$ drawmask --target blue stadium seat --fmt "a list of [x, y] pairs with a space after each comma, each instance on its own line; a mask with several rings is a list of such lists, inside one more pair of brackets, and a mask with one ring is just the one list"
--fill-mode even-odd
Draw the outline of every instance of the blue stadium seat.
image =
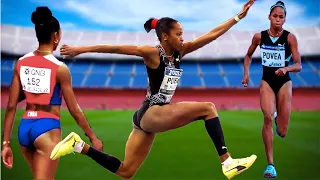
[[69, 66], [71, 73], [76, 72], [81, 72], [83, 73], [89, 70], [89, 67], [91, 63], [89, 64], [90, 63], [80, 62], [73, 62], [71, 65], [71, 62]]
[[[313, 65], [319, 70], [320, 70], [320, 60], [318, 61], [310, 61], [312, 64]], [[304, 67], [304, 66], [303, 65], [303, 67]]]
[[186, 73], [192, 72], [197, 73], [198, 71], [197, 63], [193, 62], [183, 62], [181, 63], [181, 67], [183, 70], [184, 75]]
[[206, 87], [226, 87], [226, 85], [224, 81], [222, 76], [218, 73], [204, 73], [203, 76], [205, 83]]
[[97, 73], [93, 71], [90, 72], [92, 73], [88, 76], [84, 86], [89, 87], [105, 87], [106, 82], [108, 77], [108, 74], [106, 73]]
[[243, 71], [241, 68], [241, 65], [237, 62], [227, 62], [225, 63], [221, 63], [222, 67], [224, 71], [224, 72], [228, 73], [229, 72], [239, 72], [239, 73]]
[[292, 81], [292, 86], [295, 87], [303, 87], [304, 86], [303, 82], [296, 76], [299, 76], [301, 74], [290, 73], [290, 77]]
[[253, 87], [259, 87], [261, 82], [262, 76], [262, 72], [250, 72], [250, 78], [252, 79], [249, 79], [253, 82], [250, 83], [249, 81], [249, 88], [251, 85], [251, 83], [253, 83]]
[[250, 67], [249, 71], [251, 75], [251, 72], [261, 72], [262, 71], [262, 67], [261, 63], [257, 62], [252, 62], [250, 66]]
[[320, 86], [320, 75], [314, 72], [310, 71], [309, 72], [307, 71], [302, 71], [299, 73], [300, 75], [304, 80], [307, 84], [309, 86]]
[[118, 73], [120, 72], [113, 74], [114, 75], [109, 78], [111, 78], [109, 84], [108, 88], [109, 87], [123, 88], [128, 87], [129, 87], [130, 78], [130, 76], [131, 78], [130, 73]]
[[72, 78], [72, 85], [75, 87], [80, 87], [85, 76], [85, 73], [83, 72], [71, 72]]
[[201, 87], [202, 85], [200, 80], [200, 76], [199, 78], [198, 73], [192, 72], [194, 73], [190, 72], [183, 72], [183, 74], [180, 80], [180, 84], [179, 87]]
[[107, 62], [105, 63], [94, 63], [91, 70], [91, 73], [108, 73], [110, 71], [112, 64], [112, 63]]
[[8, 69], [13, 69], [14, 64], [15, 62], [13, 58], [2, 57], [1, 60], [1, 69], [5, 69], [3, 68]]
[[235, 73], [227, 73], [226, 76], [229, 82], [229, 86], [232, 87], [243, 87], [242, 83], [241, 82], [243, 77], [243, 73], [239, 73], [241, 72], [239, 71]]
[[1, 69], [1, 85], [10, 86], [11, 84], [13, 73], [13, 69]]
[[115, 75], [116, 74], [120, 72], [121, 73], [131, 73], [133, 68], [133, 62], [131, 63], [121, 63], [119, 62], [115, 64], [115, 67], [113, 71]]
[[220, 72], [219, 68], [218, 63], [214, 62], [209, 62], [211, 63], [200, 63], [200, 66], [203, 73], [211, 72], [215, 73], [219, 73]]
[[136, 63], [136, 71], [134, 72], [142, 74], [147, 74], [146, 69], [146, 68], [145, 64], [141, 63]]
[[138, 72], [137, 73], [134, 78], [133, 85], [134, 88], [146, 88], [148, 86], [147, 73], [143, 72], [145, 73]]

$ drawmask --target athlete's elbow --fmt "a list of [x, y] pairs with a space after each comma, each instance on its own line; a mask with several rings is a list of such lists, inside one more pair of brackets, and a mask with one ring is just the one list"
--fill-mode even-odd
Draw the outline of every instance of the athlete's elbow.
[[299, 64], [297, 69], [299, 73], [302, 69], [302, 66], [303, 65]]

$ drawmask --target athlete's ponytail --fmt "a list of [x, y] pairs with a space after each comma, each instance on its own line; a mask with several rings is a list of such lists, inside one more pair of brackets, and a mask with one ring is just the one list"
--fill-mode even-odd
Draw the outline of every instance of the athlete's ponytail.
[[178, 21], [172, 18], [168, 17], [164, 17], [160, 19], [159, 20], [155, 18], [151, 18], [145, 22], [144, 27], [144, 28], [148, 33], [153, 29], [155, 29], [157, 36], [160, 42], [161, 42], [161, 37], [162, 33], [166, 33], [169, 34], [169, 32], [173, 27], [175, 22], [176, 24]]
[[152, 30], [150, 29], [156, 29], [158, 21], [159, 20], [155, 18], [151, 18], [145, 22], [144, 27], [147, 33], [148, 33]]

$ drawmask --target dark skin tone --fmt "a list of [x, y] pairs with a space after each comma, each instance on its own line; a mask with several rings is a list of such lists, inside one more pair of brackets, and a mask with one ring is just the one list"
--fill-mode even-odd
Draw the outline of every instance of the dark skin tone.
[[[167, 104], [162, 106], [156, 105], [153, 106], [148, 109], [142, 118], [140, 123], [143, 131], [135, 126], [134, 127], [127, 141], [124, 161], [122, 163], [116, 174], [125, 179], [131, 179], [144, 161], [150, 150], [156, 134], [162, 132], [181, 127], [187, 125], [202, 116], [205, 121], [219, 116], [213, 103], [207, 102], [179, 102], [181, 103]], [[237, 23], [236, 19], [232, 18], [191, 42], [184, 42], [183, 35], [183, 26], [178, 22], [173, 24], [173, 28], [167, 33], [162, 33], [160, 39], [160, 43], [164, 49], [170, 61], [174, 62], [174, 58], [169, 56], [174, 52], [178, 51], [182, 57], [210, 43], [228, 31], [231, 27]], [[62, 55], [67, 58], [76, 56], [83, 53], [93, 52], [102, 53], [110, 53], [132, 55], [142, 57], [146, 66], [152, 69], [156, 69], [160, 64], [159, 50], [153, 46], [114, 45], [100, 45], [76, 47], [67, 45], [63, 45], [60, 50], [61, 54]], [[249, 0], [243, 7], [242, 11], [237, 15], [241, 19], [245, 17], [254, 0]], [[225, 161], [231, 154], [226, 153], [220, 157], [221, 162]], [[85, 145], [82, 152], [84, 155], [88, 150], [90, 145]]]
[[[284, 137], [286, 135], [290, 118], [291, 107], [292, 91], [292, 82], [290, 81], [287, 82], [282, 86], [277, 95], [275, 95], [269, 84], [262, 80], [260, 87], [260, 100], [261, 108], [263, 112], [264, 116], [264, 123], [262, 131], [263, 140], [265, 145], [266, 154], [268, 163], [271, 164], [273, 163], [273, 138], [272, 121], [275, 108], [277, 108], [277, 112], [278, 116], [277, 121], [279, 134]], [[302, 68], [300, 54], [298, 48], [298, 43], [296, 38], [294, 34], [290, 33], [288, 36], [288, 42], [291, 50], [294, 63], [293, 65], [286, 67], [282, 67], [275, 71], [275, 75], [282, 76], [289, 72], [300, 72]], [[279, 7], [275, 7], [269, 15], [270, 25], [269, 35], [273, 37], [278, 37], [282, 35], [283, 31], [282, 25], [285, 23], [286, 17], [285, 13], [283, 8]], [[252, 43], [249, 48], [244, 60], [244, 76], [242, 82], [245, 88], [248, 86], [249, 78], [249, 68], [252, 58], [252, 56], [257, 47], [260, 43], [261, 39], [261, 33], [258, 33], [253, 36]]]
[[[53, 161], [49, 158], [52, 150], [57, 143], [61, 140], [61, 133], [60, 129], [54, 129], [39, 136], [34, 143], [36, 150], [32, 150], [29, 148], [22, 146], [21, 147], [22, 152], [28, 163], [33, 174], [34, 179], [53, 179], [58, 162], [58, 160]], [[63, 96], [71, 115], [73, 116], [77, 123], [87, 135], [95, 148], [102, 150], [103, 146], [102, 141], [98, 139], [93, 131], [90, 127], [82, 111], [77, 102], [72, 88], [71, 77], [68, 67], [64, 64], [62, 64], [57, 71], [56, 76], [56, 82], [60, 83]], [[11, 133], [16, 111], [16, 107], [19, 101], [19, 96], [21, 89], [21, 83], [17, 68], [15, 67], [12, 81], [9, 98], [4, 121], [4, 130], [3, 141], [10, 142]], [[35, 56], [43, 56], [50, 55], [57, 47], [61, 38], [61, 30], [58, 32], [53, 32], [49, 43], [39, 43], [39, 47], [34, 53]], [[3, 145], [2, 153], [3, 161], [5, 167], [12, 169], [13, 165], [13, 155], [9, 142]], [[60, 117], [60, 106], [54, 105], [43, 105], [50, 108], [49, 112]], [[38, 107], [42, 105], [37, 104], [28, 103], [26, 110], [31, 110], [36, 111]]]

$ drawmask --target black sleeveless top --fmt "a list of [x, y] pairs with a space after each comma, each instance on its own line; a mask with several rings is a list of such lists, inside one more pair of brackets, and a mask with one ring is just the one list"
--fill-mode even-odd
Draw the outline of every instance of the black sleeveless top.
[[[168, 102], [172, 99], [168, 100], [165, 96], [160, 95], [163, 93], [168, 94], [170, 95], [174, 93], [175, 89], [173, 90], [165, 90], [161, 89], [161, 84], [162, 86], [165, 76], [166, 75], [170, 75], [168, 76], [172, 77], [171, 74], [178, 77], [178, 81], [179, 81], [180, 77], [181, 77], [182, 71], [180, 68], [180, 61], [181, 57], [179, 52], [174, 52], [173, 56], [174, 58], [174, 62], [172, 63], [167, 57], [161, 45], [157, 45], [158, 51], [159, 49], [160, 62], [159, 66], [155, 69], [152, 69], [147, 66], [146, 66], [148, 77], [148, 90], [146, 100], [150, 100], [150, 105], [154, 105], [157, 104], [159, 105], [164, 104], [168, 104]], [[171, 77], [167, 80], [171, 82]], [[173, 84], [177, 84], [179, 83], [177, 82], [173, 82]], [[172, 81], [174, 81], [174, 79], [172, 79]]]
[[[275, 75], [275, 71], [280, 68], [288, 66], [291, 59], [292, 59], [292, 55], [290, 47], [288, 41], [288, 36], [290, 32], [289, 32], [285, 30], [284, 29], [282, 34], [277, 40], [273, 42], [270, 37], [267, 30], [261, 32], [261, 39], [260, 46], [261, 54], [261, 58], [263, 69], [263, 77], [268, 77], [273, 76], [277, 78], [280, 78], [280, 76]], [[286, 78], [289, 77], [289, 73], [285, 73], [287, 74], [282, 78]]]

